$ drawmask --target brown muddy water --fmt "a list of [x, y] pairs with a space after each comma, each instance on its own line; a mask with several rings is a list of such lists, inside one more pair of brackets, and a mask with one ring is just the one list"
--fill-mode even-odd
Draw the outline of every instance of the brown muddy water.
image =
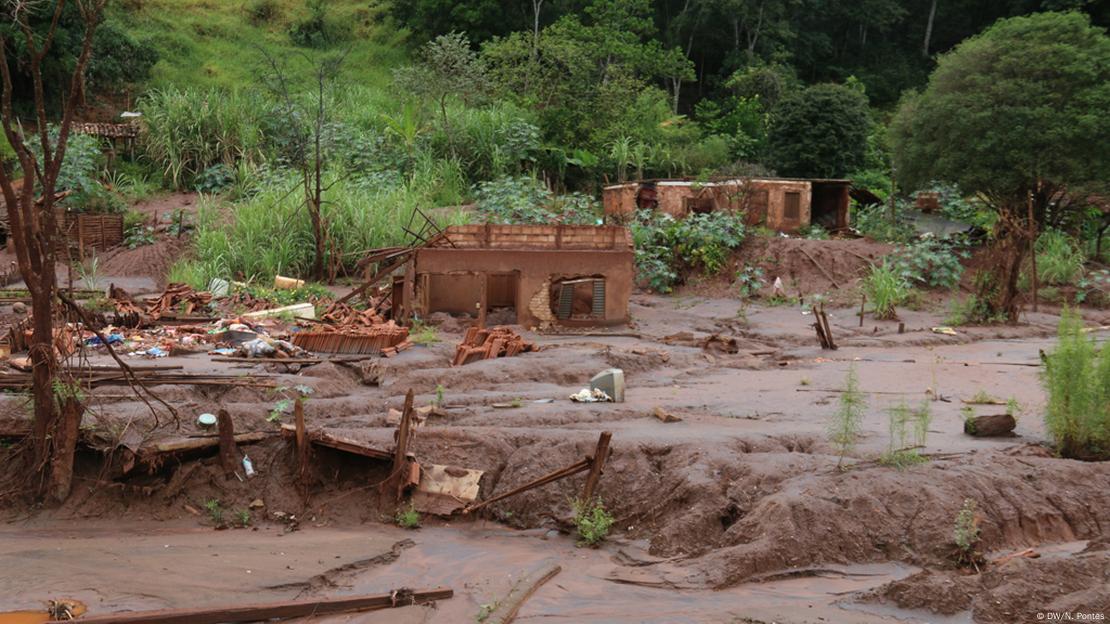
[[381, 592], [400, 587], [450, 586], [456, 596], [437, 605], [315, 619], [327, 622], [474, 622], [484, 605], [495, 605], [523, 573], [544, 561], [556, 560], [564, 569], [525, 602], [516, 622], [610, 622], [615, 623], [730, 622], [937, 622], [937, 618], [871, 605], [840, 604], [851, 594], [911, 575], [917, 568], [900, 564], [829, 566], [808, 576], [745, 584], [722, 591], [679, 589], [662, 585], [654, 569], [668, 563], [646, 555], [638, 543], [615, 543], [603, 549], [578, 548], [569, 537], [542, 531], [512, 531], [485, 522], [463, 527], [439, 526], [407, 531], [377, 524], [356, 528], [309, 527], [291, 534], [276, 527], [221, 531], [175, 523], [161, 526], [82, 522], [79, 527], [62, 523], [31, 527], [10, 525], [0, 530], [0, 610], [31, 610], [23, 614], [0, 615], [0, 624], [42, 622], [34, 614], [48, 599], [69, 598], [87, 603], [90, 615], [120, 611], [210, 606]]

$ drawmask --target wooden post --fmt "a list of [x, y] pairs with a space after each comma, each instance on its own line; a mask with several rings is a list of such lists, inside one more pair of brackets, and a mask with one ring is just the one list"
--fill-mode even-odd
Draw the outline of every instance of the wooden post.
[[604, 431], [600, 434], [593, 458], [591, 458], [590, 469], [583, 492], [582, 503], [588, 505], [593, 499], [601, 475], [609, 453], [609, 445], [612, 433], [608, 431]]
[[488, 301], [488, 273], [482, 272], [479, 276], [479, 282], [480, 294], [478, 316], [478, 326], [481, 330], [486, 328]]
[[241, 455], [234, 438], [234, 427], [230, 416], [226, 410], [221, 409], [218, 413], [219, 456], [226, 475], [230, 476], [236, 473], [241, 463]]
[[401, 417], [396, 434], [396, 444], [394, 453], [391, 480], [397, 482], [395, 500], [399, 501], [402, 495], [408, 469], [408, 448], [411, 438], [411, 433], [414, 395], [411, 387], [407, 392]]
[[296, 431], [296, 445], [298, 460], [298, 483], [301, 490], [302, 498], [307, 496], [309, 458], [309, 442], [307, 437], [302, 398], [298, 397], [295, 401], [294, 406], [294, 411]]
[[866, 295], [861, 295], [861, 304], [859, 314], [859, 327], [863, 328], [865, 311]]

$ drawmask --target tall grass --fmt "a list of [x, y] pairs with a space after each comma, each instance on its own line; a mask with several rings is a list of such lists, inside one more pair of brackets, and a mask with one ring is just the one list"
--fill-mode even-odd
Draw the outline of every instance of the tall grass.
[[862, 287], [865, 294], [870, 301], [876, 318], [883, 319], [891, 319], [896, 318], [896, 306], [904, 301], [909, 294], [909, 287], [906, 281], [896, 268], [891, 264], [873, 265], [871, 271], [863, 280]]
[[183, 188], [205, 169], [217, 163], [234, 167], [240, 161], [254, 162], [262, 160], [264, 145], [264, 129], [271, 105], [266, 99], [252, 91], [182, 90], [164, 89], [150, 92], [140, 103], [146, 125], [141, 147], [148, 159], [161, 168], [166, 181], [176, 188]]
[[[171, 272], [171, 279], [183, 281], [197, 287], [205, 287], [213, 277], [268, 281], [278, 274], [301, 277], [308, 275], [313, 262], [314, 246], [311, 224], [295, 177], [287, 177], [262, 187], [250, 197], [223, 209], [215, 200], [206, 200], [200, 205], [193, 258], [175, 264]], [[406, 236], [402, 229], [417, 207], [427, 207], [438, 202], [459, 203], [462, 189], [458, 187], [457, 170], [451, 178], [451, 166], [446, 166], [448, 177], [436, 177], [444, 172], [430, 163], [428, 171], [403, 184], [381, 188], [360, 183], [357, 179], [330, 177], [324, 199], [323, 215], [327, 223], [330, 246], [326, 262], [334, 261], [346, 271], [352, 271], [366, 250], [406, 243]], [[465, 217], [460, 212], [440, 221], [440, 227], [461, 221]]]
[[828, 425], [828, 432], [829, 440], [837, 451], [839, 456], [837, 467], [842, 468], [844, 458], [854, 449], [862, 430], [862, 420], [866, 411], [867, 399], [865, 394], [860, 390], [855, 366], [853, 363], [848, 369], [843, 390], [840, 396], [838, 408]]
[[1081, 319], [1073, 311], [1066, 311], [1059, 322], [1057, 346], [1046, 356], [1041, 378], [1048, 397], [1045, 416], [1047, 428], [1054, 440], [1058, 451], [1062, 456], [1083, 459], [1110, 459], [1110, 342], [1099, 348], [1095, 340], [1084, 333]]
[[1040, 285], [1067, 285], [1074, 284], [1083, 273], [1085, 258], [1083, 251], [1077, 241], [1059, 230], [1047, 230], [1038, 237], [1036, 244], [1036, 254], [1038, 281]]

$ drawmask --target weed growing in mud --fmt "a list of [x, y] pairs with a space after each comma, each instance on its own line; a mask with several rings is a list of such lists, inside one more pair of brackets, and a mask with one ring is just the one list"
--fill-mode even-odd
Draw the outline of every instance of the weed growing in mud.
[[293, 404], [293, 400], [285, 398], [276, 402], [265, 419], [269, 422], [274, 423], [280, 422], [284, 416], [286, 412], [290, 409]]
[[251, 514], [249, 510], [239, 510], [235, 512], [235, 518], [238, 526], [245, 528], [251, 525]]
[[977, 550], [980, 540], [979, 518], [977, 512], [977, 503], [971, 499], [965, 499], [961, 509], [956, 516], [953, 537], [957, 549], [955, 558], [958, 565], [965, 567], [974, 567], [978, 572], [978, 564], [983, 561], [983, 556]]
[[418, 320], [413, 323], [412, 328], [410, 332], [409, 339], [412, 343], [424, 346], [436, 343], [440, 341], [435, 328], [427, 325]]
[[595, 546], [606, 538], [615, 520], [613, 516], [607, 512], [601, 499], [597, 498], [591, 501], [576, 500], [571, 503], [574, 515], [573, 520], [580, 540], [579, 545]]
[[1009, 398], [1006, 403], [1006, 414], [1016, 419], [1023, 409], [1019, 402], [1014, 398]]
[[435, 390], [434, 405], [438, 407], [443, 405], [444, 397], [446, 388], [441, 384], [437, 384]]
[[399, 527], [407, 529], [415, 529], [420, 527], [421, 519], [420, 513], [415, 509], [414, 504], [410, 502], [407, 508], [402, 508], [398, 510], [395, 516], [395, 522]]
[[482, 604], [476, 617], [476, 622], [481, 623], [486, 621], [492, 613], [496, 611], [499, 605], [499, 601], [493, 601], [495, 602]]
[[762, 268], [753, 266], [746, 266], [736, 273], [736, 280], [741, 298], [748, 298], [758, 293], [759, 289], [763, 287], [764, 275]]
[[928, 461], [917, 449], [923, 447], [926, 441], [929, 423], [931, 422], [931, 409], [928, 401], [923, 401], [918, 408], [912, 409], [903, 403], [888, 409], [889, 442], [888, 451], [878, 460], [881, 464], [901, 469]]
[[998, 404], [1000, 401], [988, 393], [984, 390], [980, 389], [977, 393], [965, 402], [974, 405], [985, 405]]
[[862, 283], [863, 290], [873, 307], [873, 313], [877, 319], [897, 319], [896, 306], [905, 300], [909, 292], [908, 284], [895, 267], [884, 263], [885, 264], [872, 266], [871, 271]]
[[970, 405], [966, 405], [960, 409], [964, 422], [964, 430], [969, 434], [974, 435], [976, 428], [974, 422], [976, 415], [975, 410]]
[[205, 502], [205, 507], [211, 520], [215, 526], [220, 527], [224, 525], [224, 511], [218, 499], [210, 499]]
[[1110, 343], [1099, 348], [1095, 340], [1084, 333], [1082, 320], [1073, 311], [1067, 310], [1060, 320], [1056, 347], [1044, 359], [1044, 368], [1040, 377], [1049, 397], [1045, 417], [1047, 427], [1056, 444], [1057, 450], [1064, 457], [1080, 459], [1110, 459]]
[[838, 408], [833, 417], [828, 430], [829, 440], [837, 450], [839, 455], [837, 468], [842, 470], [844, 457], [853, 450], [860, 435], [862, 424], [862, 420], [866, 406], [866, 396], [860, 391], [855, 366], [851, 365], [848, 371], [843, 391], [840, 396]]

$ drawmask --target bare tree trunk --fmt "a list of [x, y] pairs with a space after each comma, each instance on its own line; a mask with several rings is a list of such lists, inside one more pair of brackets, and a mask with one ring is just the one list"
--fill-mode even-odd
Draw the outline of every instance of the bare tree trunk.
[[929, 52], [934, 23], [936, 9], [937, 7], [937, 0], [932, 0], [926, 26], [923, 45], [923, 54], [925, 57], [929, 57]]
[[532, 4], [534, 13], [533, 35], [532, 54], [534, 60], [538, 55], [538, 48], [540, 32], [540, 19], [542, 7], [544, 0], [532, 0]]
[[[66, 0], [56, 0], [51, 21], [45, 32], [33, 32], [30, 23], [30, 3], [8, 3], [14, 32], [23, 36], [22, 56], [18, 61], [26, 63], [32, 79], [36, 137], [41, 149], [41, 157], [32, 152], [12, 106], [13, 85], [7, 55], [8, 39], [0, 30], [0, 77], [2, 81], [0, 120], [5, 137], [15, 152], [24, 175], [23, 188], [17, 197], [12, 179], [0, 168], [0, 187], [6, 203], [11, 226], [12, 246], [16, 253], [18, 267], [31, 296], [34, 323], [30, 349], [34, 411], [32, 451], [33, 467], [38, 477], [37, 496], [58, 504], [68, 496], [72, 481], [73, 458], [82, 411], [75, 392], [57, 392], [55, 387], [57, 363], [54, 346], [54, 306], [57, 287], [55, 265], [61, 232], [54, 210], [53, 198], [75, 112], [83, 97], [84, 72], [91, 58], [93, 38], [107, 0], [73, 0], [84, 26], [81, 48], [73, 68], [67, 92], [63, 98], [61, 118], [56, 139], [51, 139], [41, 67], [57, 34]], [[58, 410], [56, 395], [64, 398], [62, 415]], [[35, 187], [42, 191], [41, 201], [35, 201]]]

